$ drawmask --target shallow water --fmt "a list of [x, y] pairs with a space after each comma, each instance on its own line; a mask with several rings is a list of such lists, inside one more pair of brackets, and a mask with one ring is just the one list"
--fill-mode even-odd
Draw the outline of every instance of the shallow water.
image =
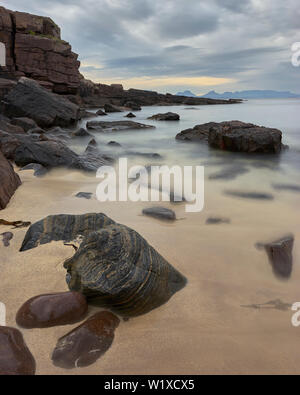
[[[156, 125], [156, 129], [114, 133], [94, 133], [102, 152], [115, 153], [105, 145], [112, 140], [122, 143], [122, 149], [138, 152], [159, 153], [163, 158], [155, 161], [143, 158], [132, 158], [130, 162], [140, 164], [205, 165], [205, 209], [200, 213], [186, 213], [184, 204], [159, 203], [165, 207], [173, 209], [181, 220], [171, 224], [142, 216], [142, 209], [152, 205], [144, 202], [100, 203], [94, 198], [90, 200], [74, 198], [79, 191], [96, 193], [97, 178], [76, 171], [56, 170], [41, 178], [34, 178], [31, 171], [20, 172], [23, 183], [6, 209], [1, 212], [1, 217], [10, 220], [36, 221], [50, 214], [71, 213], [104, 212], [118, 222], [126, 224], [142, 234], [165, 258], [188, 278], [189, 282], [185, 289], [174, 296], [169, 303], [144, 316], [120, 324], [112, 348], [93, 366], [81, 370], [65, 371], [52, 366], [50, 356], [58, 338], [70, 331], [69, 327], [22, 331], [37, 361], [38, 374], [157, 374], [244, 373], [277, 374], [300, 373], [300, 355], [298, 349], [299, 329], [291, 326], [292, 310], [276, 308], [280, 303], [269, 304], [270, 308], [258, 308], [259, 305], [278, 300], [288, 305], [300, 301], [300, 242], [299, 193], [271, 188], [273, 184], [300, 184], [300, 100], [255, 100], [236, 105], [200, 106], [194, 110], [183, 107], [145, 107], [133, 121]], [[62, 262], [73, 254], [73, 249], [57, 242], [22, 253], [18, 252], [26, 230], [12, 230], [14, 234], [10, 247], [1, 247], [0, 273], [1, 277], [0, 301], [7, 305], [7, 325], [15, 326], [15, 313], [24, 301], [38, 294], [67, 290]], [[291, 147], [280, 156], [243, 156], [211, 150], [204, 144], [185, 143], [175, 140], [176, 133], [204, 122], [230, 120], [234, 119], [278, 128], [283, 131], [283, 142]], [[287, 282], [275, 278], [265, 253], [254, 248], [256, 243], [275, 239], [292, 232], [295, 236], [293, 274]], [[225, 190], [238, 190], [272, 194], [275, 198], [269, 201], [237, 198], [223, 194]], [[166, 111], [178, 112], [181, 116], [181, 122], [159, 122], [147, 120], [147, 116]], [[249, 170], [233, 179], [215, 178], [215, 174], [232, 165]], [[219, 216], [231, 219], [231, 224], [205, 225], [209, 216]], [[71, 147], [82, 153], [89, 139], [73, 140]], [[124, 112], [96, 118], [107, 121], [124, 119]], [[6, 227], [0, 227], [0, 233], [7, 231]]]

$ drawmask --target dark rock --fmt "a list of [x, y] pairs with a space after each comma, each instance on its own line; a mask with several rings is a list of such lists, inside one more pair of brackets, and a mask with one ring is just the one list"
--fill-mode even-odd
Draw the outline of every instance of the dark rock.
[[37, 125], [35, 121], [29, 118], [24, 117], [20, 117], [18, 118], [13, 118], [11, 122], [14, 125], [20, 126], [26, 132], [30, 131], [29, 130], [37, 128]]
[[15, 172], [12, 166], [8, 161], [3, 155], [0, 150], [0, 181], [1, 179], [0, 186], [0, 210], [4, 209], [7, 205], [16, 190], [21, 184], [20, 178]]
[[111, 146], [120, 147], [121, 147], [121, 144], [118, 143], [114, 141], [110, 141], [107, 145]]
[[0, 129], [3, 133], [4, 132], [8, 133], [12, 135], [19, 134], [23, 134], [25, 133], [23, 128], [21, 126], [13, 124], [9, 119], [0, 115]]
[[106, 113], [109, 113], [122, 112], [122, 110], [118, 108], [117, 107], [110, 104], [105, 104], [104, 109]]
[[274, 196], [273, 195], [268, 193], [252, 192], [243, 191], [231, 190], [226, 190], [225, 193], [226, 195], [241, 198], [248, 199], [267, 200], [273, 200], [274, 198]]
[[233, 166], [228, 166], [220, 171], [212, 174], [207, 177], [211, 180], [220, 180], [218, 179], [225, 180], [232, 180], [236, 178], [241, 175], [248, 173], [250, 171], [246, 168], [238, 165], [231, 165]]
[[24, 341], [23, 337], [20, 331], [14, 328], [6, 327], [0, 327], [0, 375], [35, 375], [36, 365], [34, 358], [28, 348]]
[[32, 298], [22, 305], [22, 307], [17, 311], [16, 320], [18, 326], [28, 329], [37, 328], [47, 328], [57, 326], [74, 324], [84, 319], [88, 311], [88, 307], [85, 296], [77, 292], [66, 292], [62, 293], [41, 295]]
[[27, 117], [32, 119], [41, 127], [49, 128], [53, 126], [69, 126], [77, 121], [80, 108], [63, 97], [55, 94], [41, 87], [36, 81], [25, 78], [21, 78], [18, 83], [9, 93], [4, 100], [4, 112], [7, 116], [16, 117]]
[[76, 197], [79, 198], [83, 198], [89, 200], [92, 198], [93, 194], [94, 193], [84, 192], [80, 192], [76, 194]]
[[37, 163], [30, 163], [22, 168], [21, 171], [28, 170], [34, 170], [34, 176], [39, 177], [41, 177], [45, 175], [48, 171], [45, 167]]
[[258, 243], [256, 248], [264, 248], [268, 255], [270, 263], [272, 266], [274, 274], [280, 278], [286, 279], [290, 278], [292, 273], [293, 263], [293, 258], [292, 254], [294, 243], [294, 235], [289, 235], [270, 243]]
[[214, 122], [211, 122], [200, 125], [197, 125], [193, 128], [184, 130], [178, 134], [177, 133], [176, 139], [179, 140], [196, 142], [203, 141], [208, 142], [210, 128], [214, 126], [217, 126], [218, 124]]
[[112, 344], [114, 339], [114, 331], [119, 326], [120, 320], [114, 314], [104, 311], [96, 314], [91, 317], [81, 325], [73, 330], [63, 337], [59, 339], [56, 347], [52, 355], [52, 360], [55, 366], [66, 369], [80, 368], [88, 366], [94, 363], [103, 355], [108, 351]]
[[231, 222], [230, 219], [226, 218], [216, 217], [210, 217], [206, 220], [206, 224], [210, 225], [221, 224], [229, 224]]
[[284, 191], [288, 191], [298, 193], [300, 193], [300, 185], [288, 184], [272, 184], [272, 186], [275, 190]]
[[124, 117], [131, 118], [136, 118], [136, 116], [132, 113], [131, 112], [129, 113]]
[[117, 121], [107, 122], [95, 121], [91, 121], [87, 123], [87, 129], [90, 129], [102, 132], [110, 132], [127, 130], [144, 129], [150, 129], [155, 127], [151, 125], [149, 125], [143, 124], [131, 121]]
[[169, 209], [162, 207], [154, 207], [150, 208], [147, 208], [142, 211], [144, 215], [159, 219], [171, 221], [175, 221], [176, 220], [176, 216], [175, 212]]
[[87, 132], [84, 128], [81, 128], [72, 133], [72, 136], [77, 137], [91, 137], [91, 134]]
[[2, 240], [5, 247], [11, 246], [10, 245], [10, 240], [14, 239], [13, 238], [13, 233], [11, 232], [5, 232], [0, 235], [4, 238]]
[[111, 164], [111, 160], [95, 151], [91, 152], [85, 152], [84, 155], [78, 155], [67, 147], [64, 143], [56, 141], [43, 141], [39, 142], [23, 143], [15, 151], [14, 159], [17, 165], [21, 167], [34, 163], [38, 163], [47, 168], [64, 167], [87, 171], [97, 171], [98, 168], [103, 165]]
[[282, 132], [277, 129], [262, 127], [256, 125], [244, 123], [239, 121], [232, 121], [230, 122], [223, 122], [216, 126], [210, 128], [209, 133], [209, 144], [211, 147], [229, 151], [253, 153], [279, 153], [282, 148]]
[[178, 121], [180, 120], [180, 116], [178, 114], [170, 112], [163, 114], [157, 114], [150, 117], [147, 119], [162, 121]]
[[83, 293], [91, 303], [104, 307], [108, 306], [112, 310], [125, 317], [130, 317], [144, 314], [166, 303], [172, 296], [186, 285], [186, 279], [175, 269], [152, 247], [148, 244], [146, 240], [133, 230], [123, 225], [117, 224], [103, 214], [88, 214], [84, 215], [64, 215], [50, 216], [38, 222], [30, 227], [22, 244], [21, 251], [25, 251], [42, 244], [48, 243], [53, 240], [69, 242], [78, 239], [79, 234], [83, 239], [78, 250], [72, 258], [65, 261], [64, 266], [67, 270], [67, 282], [70, 290]]
[[101, 110], [98, 110], [96, 113], [97, 116], [107, 116], [108, 114]]

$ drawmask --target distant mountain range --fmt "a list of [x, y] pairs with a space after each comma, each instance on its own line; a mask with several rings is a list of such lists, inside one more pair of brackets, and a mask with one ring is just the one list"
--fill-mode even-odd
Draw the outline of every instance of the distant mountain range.
[[[293, 98], [300, 98], [300, 94], [295, 94], [289, 91], [284, 91], [262, 90], [246, 90], [248, 91], [225, 92], [221, 94], [214, 91], [210, 91], [210, 92], [204, 95], [199, 97], [206, 98], [219, 99], [262, 99]], [[191, 97], [198, 97], [190, 91], [188, 90], [186, 91], [177, 93], [177, 95]]]

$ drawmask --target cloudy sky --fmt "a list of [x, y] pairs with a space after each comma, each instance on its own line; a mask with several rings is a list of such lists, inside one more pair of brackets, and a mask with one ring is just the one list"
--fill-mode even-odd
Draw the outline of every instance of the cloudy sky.
[[98, 82], [109, 83], [123, 83], [126, 88], [133, 87], [175, 93], [180, 90], [190, 89], [197, 94], [203, 94], [212, 89], [222, 92], [226, 90], [264, 89], [289, 90], [300, 93], [300, 69], [291, 65], [291, 47], [294, 42], [300, 42], [300, 13], [299, 0], [121, 0], [9, 0], [0, 2], [5, 7], [15, 10], [50, 16], [62, 28], [62, 38], [70, 42], [74, 51], [80, 54], [81, 72], [88, 78]]

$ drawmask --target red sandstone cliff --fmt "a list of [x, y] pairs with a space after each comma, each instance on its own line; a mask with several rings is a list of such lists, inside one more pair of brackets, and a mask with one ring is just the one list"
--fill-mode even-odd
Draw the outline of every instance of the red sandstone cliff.
[[17, 77], [24, 76], [41, 81], [55, 92], [67, 94], [76, 94], [82, 77], [79, 72], [80, 63], [77, 59], [78, 55], [72, 52], [71, 46], [66, 42], [61, 39], [60, 29], [50, 18], [33, 15], [21, 12], [13, 12], [0, 6], [0, 42], [4, 43], [6, 47], [6, 68], [2, 70], [2, 75], [6, 74], [9, 77]]

